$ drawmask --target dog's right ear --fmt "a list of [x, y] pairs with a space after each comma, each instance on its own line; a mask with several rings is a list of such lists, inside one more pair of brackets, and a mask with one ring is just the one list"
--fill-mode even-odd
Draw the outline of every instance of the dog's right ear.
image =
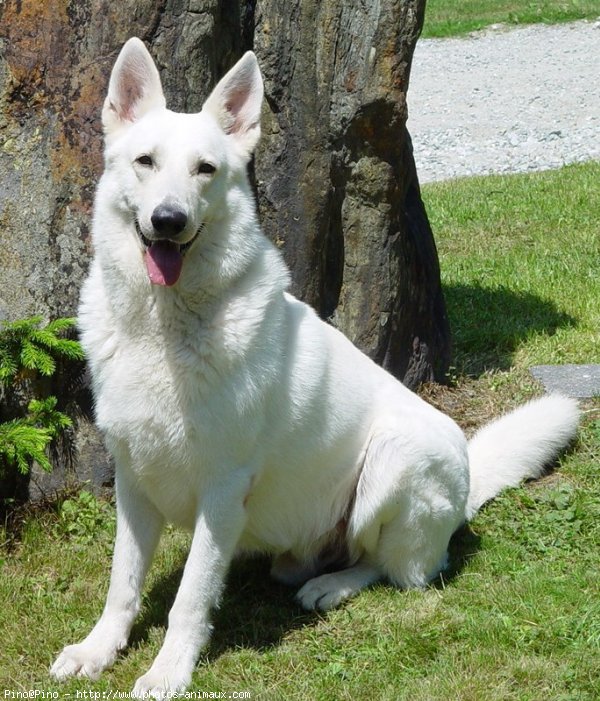
[[102, 123], [107, 137], [136, 121], [151, 109], [159, 107], [164, 108], [166, 104], [158, 71], [147, 49], [141, 40], [135, 37], [129, 39], [123, 47], [116, 61], [111, 74], [108, 91], [102, 111]]

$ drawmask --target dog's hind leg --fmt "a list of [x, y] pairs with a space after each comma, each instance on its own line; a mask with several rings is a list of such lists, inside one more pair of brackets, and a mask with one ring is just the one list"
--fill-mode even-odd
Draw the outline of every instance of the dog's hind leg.
[[415, 515], [414, 511], [408, 516], [400, 511], [391, 521], [382, 526], [375, 556], [376, 561], [391, 583], [403, 589], [420, 588], [425, 586], [447, 567], [448, 559], [447, 549], [450, 538], [455, 529], [455, 520], [442, 514], [436, 514], [435, 509], [426, 503], [421, 503], [422, 513]]
[[448, 543], [452, 534], [464, 519], [469, 479], [465, 445], [461, 434], [443, 423], [440, 431], [417, 434], [390, 430], [374, 434], [367, 449], [346, 534], [349, 550], [355, 554], [362, 554], [356, 565], [348, 569], [314, 578], [305, 584], [297, 595], [304, 608], [329, 609], [382, 577], [402, 588], [423, 587], [446, 566]]
[[423, 587], [443, 570], [447, 563], [447, 549], [450, 538], [463, 520], [469, 486], [468, 461], [466, 455], [466, 446], [461, 431], [443, 421], [439, 427], [424, 434], [388, 431], [372, 438], [358, 486], [355, 505], [349, 524], [348, 535], [356, 547], [362, 548], [374, 564], [390, 582], [402, 588]]

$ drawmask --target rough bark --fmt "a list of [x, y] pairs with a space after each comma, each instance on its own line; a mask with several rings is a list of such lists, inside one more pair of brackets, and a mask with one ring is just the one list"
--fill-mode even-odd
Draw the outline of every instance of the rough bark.
[[311, 0], [291, 4], [283, 0], [264, 0], [257, 5], [254, 47], [264, 72], [268, 107], [263, 124], [264, 137], [256, 159], [257, 183], [263, 223], [268, 234], [281, 245], [293, 272], [294, 290], [351, 338], [353, 342], [412, 388], [425, 380], [442, 379], [449, 361], [448, 328], [440, 285], [436, 249], [421, 199], [406, 124], [406, 96], [412, 54], [422, 23], [425, 2], [421, 0], [383, 0], [373, 3]]
[[[198, 110], [214, 83], [247, 48], [255, 49], [264, 75], [266, 91], [262, 141], [254, 162], [259, 211], [267, 234], [280, 247], [293, 271], [293, 292], [310, 303], [367, 353], [412, 387], [425, 380], [442, 379], [449, 361], [449, 337], [434, 243], [420, 195], [406, 124], [406, 96], [412, 52], [422, 24], [425, 0], [148, 0], [4, 0], [0, 12], [0, 318], [16, 318], [40, 313], [50, 317], [73, 314], [90, 256], [90, 219], [94, 184], [101, 170], [102, 148], [99, 115], [110, 71], [122, 43], [133, 34], [145, 39], [161, 71], [169, 106], [176, 110]], [[81, 454], [96, 455], [101, 474], [105, 460], [82, 415], [75, 441]], [[52, 388], [64, 396], [65, 386]]]

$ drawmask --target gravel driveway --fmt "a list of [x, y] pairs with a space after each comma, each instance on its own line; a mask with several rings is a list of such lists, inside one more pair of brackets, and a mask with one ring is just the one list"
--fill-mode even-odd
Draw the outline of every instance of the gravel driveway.
[[408, 99], [409, 114], [408, 127], [412, 137], [420, 183], [467, 175], [534, 171], [559, 167], [564, 164], [600, 158], [600, 21], [588, 22], [584, 21], [550, 26], [534, 25], [513, 28], [497, 25], [464, 38], [419, 39], [414, 55]]

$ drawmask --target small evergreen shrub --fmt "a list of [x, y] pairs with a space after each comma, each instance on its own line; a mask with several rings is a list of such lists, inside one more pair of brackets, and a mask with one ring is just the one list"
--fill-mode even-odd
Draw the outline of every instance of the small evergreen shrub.
[[[34, 380], [40, 376], [49, 377], [55, 373], [58, 360], [82, 360], [84, 356], [80, 344], [76, 341], [61, 336], [75, 325], [74, 318], [59, 318], [42, 326], [42, 317], [38, 317], [10, 322], [5, 321], [0, 323], [0, 398], [3, 402], [12, 393], [25, 389], [25, 393], [36, 385]], [[25, 414], [0, 423], [0, 477], [15, 469], [22, 475], [27, 475], [34, 460], [46, 471], [51, 471], [52, 467], [47, 455], [47, 449], [51, 441], [73, 422], [68, 416], [57, 409], [57, 398], [53, 396], [41, 397], [30, 397]]]

